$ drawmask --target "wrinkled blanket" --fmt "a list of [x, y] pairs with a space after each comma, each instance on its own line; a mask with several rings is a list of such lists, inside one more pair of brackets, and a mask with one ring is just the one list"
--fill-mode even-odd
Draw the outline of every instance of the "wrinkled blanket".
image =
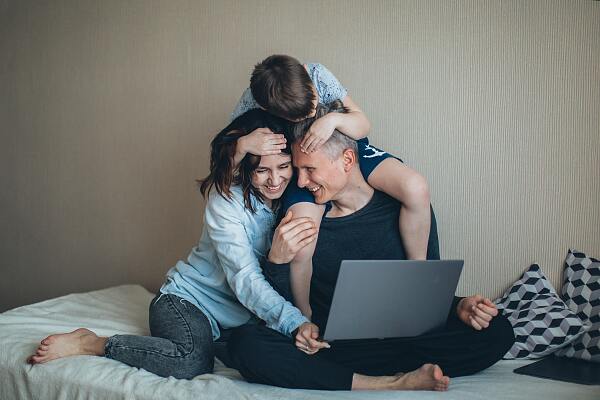
[[541, 379], [514, 374], [511, 370], [532, 361], [502, 361], [477, 375], [452, 379], [449, 392], [332, 392], [292, 390], [246, 383], [235, 370], [227, 368], [217, 360], [214, 374], [201, 375], [192, 380], [179, 380], [172, 378], [162, 378], [148, 372], [103, 357], [85, 356], [71, 357], [33, 366], [26, 363], [26, 359], [36, 348], [40, 340], [49, 334], [67, 332], [80, 327], [87, 327], [100, 335], [127, 334], [148, 335], [148, 305], [153, 295], [139, 285], [126, 285], [85, 293], [73, 294], [18, 308], [0, 314], [0, 399], [179, 399], [320, 399], [443, 399], [447, 400], [492, 399], [600, 399], [600, 387], [580, 385]]

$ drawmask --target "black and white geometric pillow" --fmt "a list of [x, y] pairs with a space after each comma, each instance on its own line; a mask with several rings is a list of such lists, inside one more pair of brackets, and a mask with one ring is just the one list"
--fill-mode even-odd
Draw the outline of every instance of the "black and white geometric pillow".
[[583, 334], [586, 328], [582, 321], [560, 298], [537, 264], [533, 264], [495, 303], [512, 324], [515, 335], [515, 343], [503, 358], [508, 359], [531, 359], [540, 358], [552, 353], [573, 341]]
[[566, 258], [563, 278], [562, 297], [569, 308], [577, 314], [580, 319], [591, 326], [582, 336], [564, 348], [559, 350], [555, 355], [582, 359], [596, 362], [600, 362], [600, 261], [594, 258], [588, 257], [583, 253], [576, 250], [570, 249]]

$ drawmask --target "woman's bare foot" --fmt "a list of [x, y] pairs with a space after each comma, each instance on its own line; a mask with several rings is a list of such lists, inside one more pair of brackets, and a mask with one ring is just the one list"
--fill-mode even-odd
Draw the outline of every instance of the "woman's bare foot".
[[449, 377], [444, 376], [440, 367], [433, 364], [425, 364], [418, 369], [407, 373], [400, 373], [393, 376], [381, 376], [377, 377], [354, 374], [352, 384], [352, 390], [423, 390], [446, 391], [450, 381]]
[[444, 376], [442, 370], [438, 365], [430, 364], [425, 364], [418, 369], [407, 373], [405, 373], [396, 375], [400, 388], [404, 390], [423, 390], [446, 391], [448, 388], [450, 380], [448, 376]]
[[81, 328], [69, 333], [52, 335], [42, 340], [35, 353], [28, 358], [27, 362], [31, 364], [45, 363], [59, 358], [77, 355], [96, 355], [100, 356], [104, 355], [104, 349], [107, 339], [106, 337], [99, 337], [93, 332], [85, 328]]

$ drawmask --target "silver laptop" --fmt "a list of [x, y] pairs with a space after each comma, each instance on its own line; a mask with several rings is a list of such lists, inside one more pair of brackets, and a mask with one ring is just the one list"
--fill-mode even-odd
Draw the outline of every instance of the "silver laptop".
[[326, 341], [357, 339], [408, 337], [416, 336], [433, 331], [445, 325], [463, 266], [464, 260], [433, 260], [423, 261], [401, 260], [343, 260], [341, 265], [323, 338]]

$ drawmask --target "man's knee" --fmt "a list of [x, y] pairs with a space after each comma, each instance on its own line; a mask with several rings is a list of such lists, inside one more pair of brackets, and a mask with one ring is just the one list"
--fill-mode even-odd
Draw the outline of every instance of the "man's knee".
[[490, 358], [494, 358], [496, 361], [501, 359], [508, 351], [514, 343], [514, 331], [512, 326], [506, 317], [500, 313], [495, 317], [494, 317], [487, 328], [480, 332], [485, 337], [486, 347], [488, 350]]
[[478, 350], [473, 352], [468, 356], [462, 357], [457, 361], [449, 364], [446, 369], [449, 376], [453, 377], [470, 375], [490, 367], [503, 358], [514, 342], [514, 333], [511, 325], [505, 316], [500, 314], [494, 317], [487, 328], [479, 331], [470, 330], [468, 337], [467, 348], [473, 348]]

